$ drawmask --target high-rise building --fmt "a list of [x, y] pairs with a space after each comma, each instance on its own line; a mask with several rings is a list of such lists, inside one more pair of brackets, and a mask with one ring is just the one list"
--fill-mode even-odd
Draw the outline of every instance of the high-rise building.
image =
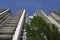
[[[58, 26], [58, 27], [60, 27], [60, 14], [57, 12], [55, 11], [54, 10], [50, 11], [50, 14], [48, 16], [42, 10], [39, 9], [35, 10], [35, 13], [33, 14], [33, 16], [28, 16], [27, 12], [26, 11], [25, 9], [18, 10], [12, 17], [10, 9], [2, 9], [0, 10], [0, 40], [22, 40], [23, 37], [23, 40], [26, 40], [26, 34], [23, 34], [27, 32], [24, 31], [24, 25], [25, 23], [29, 23], [31, 21], [30, 18], [33, 18], [33, 16], [39, 16], [42, 17], [47, 23], [52, 23]], [[24, 33], [23, 32], [24, 32]]]
[[60, 32], [60, 13], [54, 10], [50, 11], [50, 14], [47, 16], [42, 10], [38, 9], [38, 11], [37, 9], [33, 15], [34, 16], [39, 16], [43, 18], [47, 23], [51, 23], [56, 25], [59, 29]]
[[0, 9], [0, 27], [8, 20], [11, 15], [11, 13], [9, 9]]
[[51, 10], [49, 16], [50, 16], [56, 21], [60, 24], [60, 12], [59, 12], [55, 10]]
[[[1, 22], [0, 22], [1, 24], [0, 25], [1, 27], [0, 27], [0, 40], [19, 40], [22, 39], [22, 36], [21, 35], [22, 35], [22, 31], [24, 26], [23, 26], [25, 22], [26, 12], [25, 9], [22, 10], [18, 10], [16, 14], [12, 16], [11, 14], [10, 9], [4, 9], [4, 10], [2, 9], [3, 11], [1, 11], [1, 13], [0, 13], [0, 20]], [[10, 15], [11, 15], [11, 16]], [[8, 19], [7, 18], [8, 18]], [[3, 20], [2, 19], [3, 19]], [[1, 20], [2, 20], [2, 21]]]
[[52, 23], [56, 25], [59, 29], [60, 32], [60, 13], [55, 10], [51, 10], [49, 13], [48, 17]]
[[36, 12], [32, 15], [35, 16], [39, 16], [43, 18], [47, 23], [51, 23], [50, 22], [47, 15], [42, 11], [42, 10], [38, 9], [34, 11]]

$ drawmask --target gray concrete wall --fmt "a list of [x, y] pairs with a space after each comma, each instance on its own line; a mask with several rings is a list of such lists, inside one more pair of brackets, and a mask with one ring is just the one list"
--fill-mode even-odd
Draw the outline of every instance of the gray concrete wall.
[[34, 14], [32, 15], [35, 16], [39, 16], [43, 18], [47, 23], [50, 23], [49, 19], [48, 21], [48, 16], [41, 10], [36, 10]]
[[48, 15], [50, 16], [60, 24], [60, 16], [56, 14], [53, 12], [52, 12]]
[[[6, 10], [0, 13], [1, 14], [0, 17], [0, 21], [1, 23], [0, 22], [0, 27], [2, 27], [2, 26], [11, 16], [11, 14], [10, 9], [6, 9]], [[1, 20], [2, 20], [3, 21], [1, 21]]]

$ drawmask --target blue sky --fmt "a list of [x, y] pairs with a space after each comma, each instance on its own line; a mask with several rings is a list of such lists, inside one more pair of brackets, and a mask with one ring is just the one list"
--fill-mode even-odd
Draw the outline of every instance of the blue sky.
[[18, 9], [26, 9], [29, 15], [32, 15], [34, 13], [35, 9], [41, 9], [42, 10], [48, 15], [50, 10], [54, 9], [58, 11], [60, 11], [60, 0], [0, 0], [0, 8], [10, 8], [12, 13], [14, 14]]

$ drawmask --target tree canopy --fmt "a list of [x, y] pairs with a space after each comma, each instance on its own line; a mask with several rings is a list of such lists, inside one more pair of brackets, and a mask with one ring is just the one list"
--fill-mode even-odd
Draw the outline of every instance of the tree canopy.
[[26, 34], [27, 32], [26, 36], [27, 36], [26, 40], [60, 40], [60, 34], [57, 27], [53, 24], [49, 23], [49, 25], [42, 17], [36, 16], [34, 16], [31, 20], [31, 21], [32, 22], [28, 23], [25, 24]]

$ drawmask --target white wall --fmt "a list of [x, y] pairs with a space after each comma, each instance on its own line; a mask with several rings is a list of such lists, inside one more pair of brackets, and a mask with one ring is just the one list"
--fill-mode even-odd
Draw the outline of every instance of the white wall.
[[51, 16], [56, 20], [60, 20], [60, 16], [56, 15], [55, 13], [51, 12]]

